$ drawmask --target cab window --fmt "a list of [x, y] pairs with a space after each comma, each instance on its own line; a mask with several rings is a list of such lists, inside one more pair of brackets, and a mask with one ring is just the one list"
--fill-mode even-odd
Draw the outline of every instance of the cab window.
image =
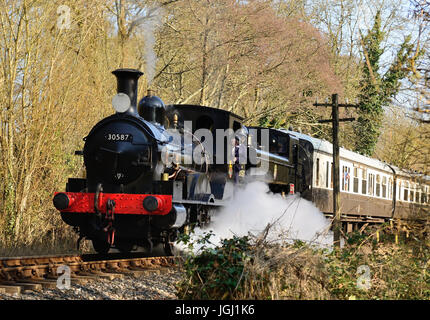
[[270, 152], [286, 158], [289, 158], [289, 135], [277, 134], [275, 132], [271, 132], [269, 142], [270, 140], [269, 148]]

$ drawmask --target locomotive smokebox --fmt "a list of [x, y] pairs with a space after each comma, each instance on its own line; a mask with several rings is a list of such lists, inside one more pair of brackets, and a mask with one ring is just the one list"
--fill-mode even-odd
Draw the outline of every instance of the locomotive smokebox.
[[136, 116], [137, 116], [137, 95], [138, 79], [144, 74], [140, 71], [135, 69], [118, 69], [112, 72], [117, 78], [117, 94], [125, 94], [129, 97], [130, 101], [130, 107], [124, 112]]
[[148, 95], [141, 99], [139, 103], [138, 110], [139, 115], [147, 121], [160, 124], [160, 125], [164, 125], [166, 109], [164, 102], [158, 97], [153, 95], [152, 90], [149, 89], [147, 94]]

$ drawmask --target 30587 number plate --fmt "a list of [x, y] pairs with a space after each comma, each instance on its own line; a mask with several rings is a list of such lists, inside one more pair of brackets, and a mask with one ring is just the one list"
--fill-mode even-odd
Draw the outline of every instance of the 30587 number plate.
[[114, 133], [109, 133], [105, 135], [105, 139], [109, 141], [130, 142], [132, 142], [133, 138], [134, 137], [130, 134]]

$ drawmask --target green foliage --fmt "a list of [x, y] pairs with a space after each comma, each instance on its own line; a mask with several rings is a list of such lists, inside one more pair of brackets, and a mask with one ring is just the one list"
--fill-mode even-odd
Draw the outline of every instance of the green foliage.
[[415, 46], [410, 43], [411, 37], [406, 37], [397, 54], [395, 59], [391, 64], [387, 72], [381, 77], [379, 63], [384, 50], [381, 45], [386, 35], [381, 30], [381, 13], [378, 11], [375, 17], [374, 25], [364, 38], [361, 34], [362, 42], [365, 59], [363, 65], [363, 78], [360, 83], [361, 87], [361, 92], [359, 96], [360, 103], [358, 113], [358, 120], [354, 128], [356, 137], [356, 142], [355, 151], [368, 155], [372, 155], [380, 135], [384, 113], [383, 107], [388, 105], [391, 99], [399, 92], [401, 80], [407, 78], [411, 72], [410, 64], [414, 62], [419, 56], [414, 56], [413, 50]]
[[357, 231], [347, 235], [346, 242], [347, 244], [351, 246], [352, 245], [359, 244], [363, 242], [369, 236], [365, 233], [361, 233]]
[[[250, 247], [247, 237], [235, 237], [223, 240], [221, 246], [213, 248], [207, 246], [210, 242], [209, 240], [213, 233], [209, 232], [196, 241], [196, 244], [201, 245], [200, 253], [196, 255], [192, 254], [186, 260], [183, 265], [186, 275], [186, 279], [177, 286], [179, 297], [185, 299], [232, 299], [236, 290], [241, 290], [241, 280], [243, 277], [244, 264], [248, 258], [248, 254]], [[186, 244], [188, 244], [190, 249], [194, 248], [195, 244], [189, 242], [189, 236], [181, 240]]]
[[273, 128], [275, 129], [287, 127], [287, 124], [285, 120], [280, 117], [276, 117], [262, 116], [258, 121], [258, 125], [264, 127], [269, 128]]
[[[430, 277], [427, 267], [427, 262], [430, 257], [430, 251], [428, 246], [418, 245], [402, 244], [398, 246], [388, 244], [376, 245], [372, 249], [368, 248], [367, 252], [364, 250], [359, 250], [354, 246], [346, 248], [339, 252], [334, 251], [326, 256], [326, 263], [330, 278], [328, 288], [333, 296], [337, 299], [374, 299], [378, 300], [385, 299], [430, 299]], [[364, 270], [366, 267], [369, 271], [368, 275], [369, 288], [361, 287], [358, 286], [359, 281], [366, 276], [359, 270]], [[419, 254], [415, 254], [418, 249]]]

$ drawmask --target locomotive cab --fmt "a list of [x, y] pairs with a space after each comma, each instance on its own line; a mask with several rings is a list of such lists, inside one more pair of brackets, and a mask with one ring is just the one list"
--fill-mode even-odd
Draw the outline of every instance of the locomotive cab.
[[232, 142], [236, 136], [240, 137], [241, 143], [246, 145], [247, 141], [247, 132], [242, 123], [244, 119], [239, 116], [225, 110], [197, 105], [169, 105], [167, 108], [168, 127], [172, 129], [180, 129], [188, 131], [192, 134], [194, 139], [198, 139], [200, 142], [205, 143], [208, 148], [206, 150], [209, 154], [211, 166], [211, 170], [227, 172], [228, 168], [228, 163], [232, 160], [229, 156], [230, 149], [233, 147]]

